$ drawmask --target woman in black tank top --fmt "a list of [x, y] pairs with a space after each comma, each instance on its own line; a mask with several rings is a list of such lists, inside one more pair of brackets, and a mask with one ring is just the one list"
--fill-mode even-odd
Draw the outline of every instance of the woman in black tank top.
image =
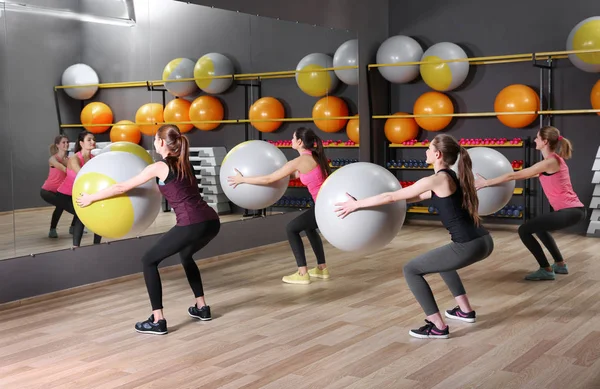
[[[408, 285], [426, 314], [426, 325], [409, 331], [410, 335], [417, 338], [449, 338], [449, 329], [441, 315], [430, 288], [424, 278], [426, 274], [439, 273], [451, 291], [458, 305], [452, 309], [445, 311], [445, 317], [472, 323], [476, 318], [457, 270], [487, 258], [493, 250], [493, 241], [487, 230], [480, 225], [481, 220], [478, 214], [478, 200], [471, 165], [471, 160], [465, 149], [450, 135], [440, 134], [435, 137], [426, 152], [427, 163], [433, 165], [435, 174], [421, 179], [411, 186], [394, 192], [386, 193], [359, 200], [349, 198], [346, 202], [337, 204], [338, 217], [343, 217], [362, 208], [374, 207], [396, 201], [418, 202], [429, 198], [439, 210], [441, 220], [451, 236], [451, 243], [423, 254], [412, 260], [403, 267], [404, 275]], [[460, 159], [458, 163], [459, 178], [449, 167], [456, 163], [460, 154]]]

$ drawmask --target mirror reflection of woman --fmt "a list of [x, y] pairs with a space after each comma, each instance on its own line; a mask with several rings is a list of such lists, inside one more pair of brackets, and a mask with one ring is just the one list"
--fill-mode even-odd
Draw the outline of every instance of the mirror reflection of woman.
[[[64, 210], [59, 204], [57, 197], [57, 191], [59, 187], [63, 182], [66, 177], [69, 141], [67, 137], [63, 135], [55, 136], [53, 144], [50, 147], [49, 169], [48, 176], [41, 188], [40, 193], [43, 200], [55, 207], [52, 215], [48, 237], [51, 238], [59, 238], [56, 229], [61, 216]], [[70, 232], [71, 234], [76, 220], [74, 217], [71, 224]]]

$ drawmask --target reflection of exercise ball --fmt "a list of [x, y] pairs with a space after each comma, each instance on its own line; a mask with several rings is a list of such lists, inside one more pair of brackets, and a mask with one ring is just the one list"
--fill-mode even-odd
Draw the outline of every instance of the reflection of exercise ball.
[[316, 126], [323, 131], [329, 133], [333, 133], [341, 130], [347, 123], [348, 119], [340, 119], [326, 120], [326, 118], [335, 117], [341, 117], [348, 116], [349, 112], [346, 102], [340, 98], [335, 96], [326, 96], [317, 101], [312, 110], [312, 117]]
[[84, 208], [79, 207], [76, 201], [79, 193], [93, 194], [115, 184], [125, 182], [140, 173], [147, 166], [146, 162], [130, 153], [124, 152], [107, 152], [98, 155], [86, 163], [77, 174], [73, 187], [73, 204], [78, 217], [86, 227], [100, 236], [113, 239], [136, 236], [148, 228], [154, 221], [161, 207], [161, 195], [155, 180], [151, 180], [121, 195], [96, 202]]
[[111, 129], [110, 134], [110, 141], [113, 142], [125, 141], [137, 144], [141, 141], [141, 134], [140, 129], [138, 125], [128, 120], [121, 120], [116, 123]]
[[[166, 123], [189, 122], [190, 120], [189, 112], [191, 104], [188, 100], [182, 99], [174, 99], [168, 103], [165, 107], [163, 116]], [[193, 128], [193, 124], [175, 124], [179, 129], [181, 133], [187, 133]]]
[[[384, 130], [386, 138], [393, 144], [400, 144], [403, 142], [416, 138], [419, 132], [419, 128], [414, 118], [388, 118], [385, 123]], [[393, 115], [406, 115], [409, 113], [402, 112], [398, 112]]]
[[533, 89], [525, 85], [519, 84], [513, 84], [502, 89], [495, 98], [494, 107], [495, 112], [519, 112], [534, 111], [533, 113], [527, 114], [519, 114], [497, 115], [497, 118], [505, 125], [512, 128], [522, 128], [527, 126], [534, 122], [538, 116], [537, 111], [540, 106], [540, 102], [539, 97]]
[[[221, 121], [224, 117], [224, 108], [221, 102], [218, 98], [211, 96], [200, 96], [190, 105], [189, 113], [190, 121]], [[194, 126], [199, 129], [205, 131], [209, 131], [218, 127], [221, 123], [195, 123]]]
[[[196, 62], [193, 74], [194, 78], [203, 78], [195, 80], [196, 83], [200, 89], [207, 93], [214, 94], [224, 93], [232, 84], [233, 80], [233, 74], [235, 73], [233, 64], [229, 58], [219, 53], [208, 53], [203, 56]], [[231, 75], [231, 77], [223, 78], [204, 78], [204, 77], [224, 76]]]
[[109, 152], [125, 152], [130, 153], [138, 157], [144, 161], [148, 165], [154, 162], [152, 158], [148, 152], [142, 147], [136, 144], [129, 142], [124, 141], [112, 143], [101, 149], [97, 154], [98, 155]]
[[328, 177], [321, 187], [315, 205], [316, 222], [320, 231], [328, 242], [340, 250], [363, 253], [376, 251], [383, 248], [396, 237], [404, 222], [406, 214], [406, 204], [404, 200], [386, 204], [378, 207], [361, 209], [350, 214], [343, 219], [337, 216], [335, 203], [348, 201], [347, 193], [359, 200], [386, 192], [393, 192], [401, 189], [398, 179], [386, 169], [376, 164], [364, 162], [360, 162], [347, 165], [337, 170]]
[[346, 132], [349, 139], [357, 144], [359, 144], [360, 138], [359, 133], [360, 135], [359, 126], [359, 121], [358, 114], [355, 114], [357, 115], [353, 115], [357, 118], [350, 119], [347, 124], [346, 128]]
[[330, 94], [337, 86], [339, 81], [334, 71], [320, 71], [318, 70], [333, 67], [333, 59], [328, 55], [320, 53], [312, 53], [301, 59], [296, 68], [297, 73], [295, 77], [298, 87], [305, 93], [311, 96], [318, 97]]
[[[421, 115], [450, 114], [454, 113], [454, 107], [452, 102], [448, 96], [440, 92], [426, 92], [417, 99], [414, 105], [413, 111], [415, 115]], [[436, 117], [415, 117], [415, 120], [420, 127], [429, 131], [438, 131], [442, 130], [448, 126], [452, 120], [452, 116], [440, 116]]]
[[[433, 89], [439, 91], [450, 91], [460, 86], [465, 80], [469, 71], [469, 62], [447, 62], [445, 63], [424, 63], [420, 65], [420, 73], [425, 83]], [[461, 47], [451, 42], [442, 42], [434, 45], [425, 51], [422, 57], [422, 61], [429, 62], [434, 62], [442, 60], [453, 60], [467, 58], [467, 55]]]
[[[99, 78], [96, 72], [89, 66], [85, 64], [80, 63], [69, 66], [63, 73], [61, 82], [62, 86], [98, 84], [99, 82]], [[86, 100], [92, 98], [98, 89], [98, 86], [86, 86], [88, 87], [70, 88], [65, 88], [64, 90], [66, 94], [75, 99], [82, 100]]]
[[[339, 46], [334, 55], [333, 60], [333, 67], [354, 66], [358, 66], [358, 39], [353, 39], [345, 42]], [[334, 70], [335, 73], [340, 80], [348, 85], [358, 85], [359, 81], [359, 75], [358, 68], [354, 69], [346, 69]]]
[[[419, 43], [411, 37], [401, 35], [397, 35], [387, 38], [380, 46], [376, 55], [376, 60], [377, 64], [391, 64], [405, 62], [419, 62], [423, 54], [423, 50]], [[404, 65], [402, 66], [388, 66], [378, 67], [380, 74], [388, 81], [394, 83], [407, 83], [412, 81], [418, 77], [419, 73], [419, 65]]]
[[[474, 177], [478, 178], [477, 173], [486, 179], [492, 179], [514, 171], [510, 162], [503, 154], [494, 149], [486, 147], [475, 147], [468, 150], [468, 153], [472, 161], [472, 169]], [[495, 186], [483, 188], [477, 191], [478, 201], [479, 199], [478, 213], [483, 216], [493, 214], [507, 205], [512, 198], [515, 186], [515, 181], [513, 180]], [[458, 174], [458, 168], [459, 156], [458, 160], [451, 168]]]
[[281, 119], [285, 117], [285, 112], [284, 107], [278, 99], [271, 97], [262, 97], [252, 104], [249, 111], [249, 117], [252, 126], [253, 126], [259, 131], [268, 133], [275, 131], [280, 127], [283, 122], [279, 121], [273, 121], [265, 122], [257, 121], [255, 120], [276, 119]]
[[249, 177], [266, 175], [270, 174], [284, 166], [288, 161], [282, 151], [275, 146], [265, 141], [257, 140], [242, 142], [230, 150], [222, 162], [220, 170], [220, 183], [224, 193], [231, 202], [242, 208], [253, 210], [266, 208], [279, 200], [288, 188], [289, 175], [269, 185], [240, 184], [235, 188], [229, 184], [228, 177], [237, 175], [235, 169], [239, 170], [243, 176]]
[[[596, 83], [592, 89], [590, 96], [591, 105], [593, 109], [600, 109], [600, 80], [596, 82]], [[596, 114], [600, 115], [600, 111]]]
[[89, 125], [106, 124], [112, 124], [113, 118], [113, 113], [109, 106], [101, 102], [93, 102], [86, 105], [83, 109], [80, 115], [80, 119], [85, 129], [92, 133], [97, 134], [103, 133], [110, 128], [110, 125], [104, 126], [91, 126]]
[[162, 78], [165, 87], [173, 96], [185, 96], [195, 92], [198, 88], [194, 81], [168, 82], [170, 80], [189, 79], [194, 78], [194, 62], [187, 58], [178, 58], [169, 62], [165, 67], [163, 71]]
[[[595, 16], [586, 19], [577, 24], [571, 31], [568, 36], [566, 45], [568, 51], [575, 50], [600, 50], [600, 20], [600, 16]], [[573, 65], [586, 72], [600, 72], [600, 51], [599, 52], [570, 54], [568, 56]]]
[[140, 127], [140, 131], [145, 135], [154, 136], [159, 128], [164, 122], [164, 116], [163, 112], [164, 110], [162, 104], [156, 103], [148, 103], [141, 106], [137, 111], [135, 117], [135, 121]]

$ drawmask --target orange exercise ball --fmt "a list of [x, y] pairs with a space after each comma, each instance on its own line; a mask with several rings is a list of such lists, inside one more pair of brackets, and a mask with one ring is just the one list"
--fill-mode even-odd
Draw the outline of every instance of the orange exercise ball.
[[110, 125], [106, 126], [88, 126], [91, 124], [112, 124], [113, 118], [113, 113], [109, 106], [101, 102], [91, 102], [85, 106], [81, 112], [80, 117], [81, 122], [86, 130], [92, 133], [97, 134], [103, 133], [110, 128]]
[[158, 103], [148, 103], [141, 106], [137, 111], [135, 117], [135, 122], [140, 125], [140, 131], [145, 135], [154, 136], [164, 121], [163, 110], [163, 105]]
[[[448, 96], [440, 92], [431, 91], [423, 94], [416, 100], [413, 109], [415, 115], [438, 114], [454, 114], [454, 107], [452, 102]], [[440, 131], [449, 125], [452, 120], [452, 116], [439, 116], [437, 117], [415, 117], [416, 123], [422, 128], [429, 131]]]
[[316, 126], [323, 131], [329, 133], [333, 133], [341, 130], [347, 123], [348, 119], [317, 120], [321, 118], [338, 117], [348, 116], [348, 107], [345, 101], [338, 97], [334, 96], [326, 96], [317, 101], [312, 110], [312, 117]]
[[[386, 138], [393, 144], [400, 144], [403, 142], [416, 138], [420, 129], [414, 118], [388, 118], [385, 123], [384, 130]], [[408, 115], [408, 113], [402, 112], [398, 112], [393, 115]]]
[[[185, 122], [190, 121], [189, 112], [192, 103], [184, 99], [178, 98], [171, 101], [165, 106], [164, 113], [164, 121], [168, 123]], [[175, 124], [179, 129], [181, 133], [187, 133], [193, 128], [193, 124]]]
[[259, 99], [250, 107], [249, 114], [249, 119], [251, 120], [251, 124], [259, 131], [269, 133], [277, 130], [281, 126], [282, 122], [280, 121], [260, 122], [255, 120], [266, 119], [281, 119], [285, 117], [285, 112], [284, 107], [278, 99], [271, 97], [264, 97]]
[[139, 126], [132, 122], [128, 120], [122, 120], [115, 123], [110, 132], [110, 140], [112, 143], [125, 141], [137, 144], [141, 141], [141, 134]]
[[[595, 109], [600, 109], [600, 80], [598, 80], [592, 89], [590, 96], [592, 108]], [[596, 114], [600, 115], [600, 111]]]
[[495, 112], [511, 112], [534, 111], [536, 113], [526, 114], [497, 115], [497, 118], [505, 125], [511, 128], [522, 128], [527, 126], [534, 122], [538, 116], [537, 111], [540, 106], [540, 100], [538, 95], [533, 89], [528, 86], [520, 84], [514, 84], [506, 87], [500, 91], [496, 97], [494, 104], [494, 108]]
[[346, 132], [349, 139], [357, 144], [359, 144], [359, 123], [358, 114], [354, 115], [357, 119], [351, 119], [349, 120], [346, 128]]
[[[191, 121], [210, 121], [223, 120], [224, 114], [224, 108], [221, 102], [218, 98], [211, 96], [205, 95], [197, 98], [193, 101], [190, 107], [189, 114]], [[205, 131], [213, 130], [218, 127], [220, 123], [197, 123], [193, 125], [199, 129]]]

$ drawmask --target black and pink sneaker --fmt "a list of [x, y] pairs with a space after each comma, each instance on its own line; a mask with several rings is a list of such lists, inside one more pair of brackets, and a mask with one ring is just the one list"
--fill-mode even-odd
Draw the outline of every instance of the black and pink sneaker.
[[434, 323], [433, 323], [425, 319], [426, 325], [417, 329], [413, 329], [409, 331], [409, 335], [414, 337], [423, 339], [427, 338], [440, 339], [445, 339], [449, 338], [449, 326], [442, 330], [437, 328]]
[[476, 315], [475, 311], [473, 311], [466, 313], [462, 311], [459, 307], [460, 306], [457, 306], [451, 310], [449, 310], [445, 311], [445, 316], [448, 318], [459, 320], [470, 323], [474, 323], [476, 320]]

